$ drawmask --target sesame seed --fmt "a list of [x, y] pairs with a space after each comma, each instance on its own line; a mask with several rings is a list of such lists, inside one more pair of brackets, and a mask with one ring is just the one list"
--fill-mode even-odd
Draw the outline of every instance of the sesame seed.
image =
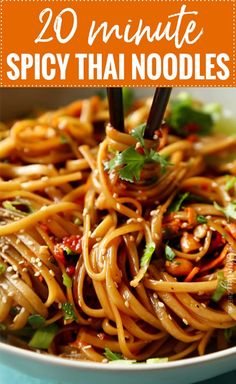
[[188, 321], [184, 318], [182, 320], [185, 325], [188, 325]]
[[130, 235], [129, 237], [129, 241], [134, 242], [135, 241], [134, 236]]
[[52, 274], [50, 275], [54, 277], [55, 275], [54, 271], [51, 269], [50, 268], [49, 273]]
[[29, 240], [28, 243], [28, 245], [32, 246], [34, 244], [33, 241]]
[[168, 314], [168, 317], [171, 321], [172, 319], [172, 318], [170, 314]]
[[12, 267], [15, 272], [17, 272], [18, 269], [14, 264], [13, 267]]
[[104, 358], [102, 361], [102, 363], [108, 363], [108, 359]]
[[35, 257], [31, 257], [31, 262], [33, 265], [36, 261], [36, 258]]
[[10, 267], [7, 267], [6, 271], [8, 272], [12, 272], [13, 271], [13, 267], [12, 266], [8, 266]]
[[61, 309], [62, 307], [62, 303], [58, 303], [58, 308]]
[[127, 308], [129, 308], [129, 302], [126, 300], [124, 303]]
[[158, 297], [156, 292], [154, 292], [153, 295], [153, 296], [156, 300]]
[[41, 207], [40, 210], [43, 211], [47, 210], [47, 205], [46, 207], [45, 205]]
[[40, 276], [41, 273], [38, 271], [37, 270], [34, 274], [35, 278], [36, 277]]
[[92, 348], [92, 346], [91, 345], [87, 345], [83, 347], [84, 350]]
[[7, 298], [8, 297], [4, 296], [2, 298], [2, 303], [5, 304], [7, 303]]
[[118, 196], [118, 194], [117, 193], [113, 193], [113, 198], [117, 198]]
[[25, 267], [21, 270], [24, 272], [28, 272], [28, 268]]
[[141, 223], [142, 222], [145, 220], [142, 218], [137, 218], [137, 222]]
[[163, 308], [164, 307], [164, 303], [159, 301], [158, 304], [158, 306]]
[[18, 279], [19, 277], [20, 276], [16, 273], [17, 274], [13, 274], [12, 277], [11, 275], [12, 279]]
[[36, 261], [37, 263], [41, 261], [42, 260], [38, 257], [37, 256]]
[[24, 264], [24, 260], [20, 260], [18, 264], [20, 265]]
[[37, 265], [40, 269], [41, 268], [43, 264], [42, 263], [41, 261], [37, 263]]
[[84, 208], [83, 212], [83, 216], [86, 216], [88, 213], [88, 209], [86, 208]]
[[204, 308], [206, 308], [206, 304], [205, 303], [201, 303], [201, 306]]
[[157, 211], [156, 210], [152, 210], [150, 213], [150, 216], [153, 216], [157, 214]]
[[116, 207], [117, 209], [121, 209], [121, 205], [118, 203], [117, 202]]
[[8, 297], [13, 297], [14, 295], [14, 293], [12, 292], [8, 292], [7, 296], [8, 294]]

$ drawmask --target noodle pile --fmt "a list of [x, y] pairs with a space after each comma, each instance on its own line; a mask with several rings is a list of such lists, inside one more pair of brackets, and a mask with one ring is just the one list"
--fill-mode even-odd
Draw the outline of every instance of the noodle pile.
[[[151, 100], [138, 101], [130, 110], [125, 121], [126, 133], [120, 133], [107, 124], [108, 116], [107, 101], [96, 97], [86, 100], [79, 101], [53, 112], [43, 113], [32, 119], [14, 122], [12, 126], [2, 125], [0, 133], [0, 321], [0, 331], [12, 343], [20, 347], [54, 354], [75, 359], [102, 362], [115, 359], [126, 359], [140, 362], [151, 358], [175, 360], [189, 356], [200, 355], [232, 346], [236, 322], [235, 294], [236, 290], [236, 204], [236, 162], [227, 161], [227, 153], [236, 148], [236, 136], [204, 136], [190, 135], [184, 138], [170, 132], [165, 125], [153, 146], [163, 158], [168, 159], [166, 171], [162, 172], [160, 165], [152, 162], [145, 164], [142, 170], [140, 180], [126, 181], [121, 179], [116, 169], [109, 170], [107, 166], [117, 152], [121, 152], [132, 146], [138, 150], [137, 139], [129, 133], [147, 119]], [[152, 141], [144, 140], [148, 148], [153, 145]], [[44, 343], [45, 333], [49, 339]]]

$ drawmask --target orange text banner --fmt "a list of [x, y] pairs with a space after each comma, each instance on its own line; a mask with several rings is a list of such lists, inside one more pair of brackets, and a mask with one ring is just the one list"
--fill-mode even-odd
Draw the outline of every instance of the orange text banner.
[[0, 87], [69, 86], [212, 86], [233, 87], [236, 83], [235, 69], [236, 59], [235, 45], [236, 35], [235, 17], [236, 7], [235, 0], [117, 0], [72, 0], [20, 0], [0, 0]]

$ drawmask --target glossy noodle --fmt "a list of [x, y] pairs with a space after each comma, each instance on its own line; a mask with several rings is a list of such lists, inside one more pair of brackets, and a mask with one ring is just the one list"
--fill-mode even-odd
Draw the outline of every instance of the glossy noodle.
[[[20, 347], [80, 360], [103, 362], [123, 359], [140, 362], [155, 358], [157, 362], [163, 358], [170, 361], [220, 350], [232, 346], [235, 340], [236, 312], [235, 300], [236, 282], [236, 163], [226, 157], [236, 149], [236, 134], [227, 137], [211, 133], [202, 136], [191, 130], [184, 135], [178, 134], [165, 124], [152, 140], [145, 140], [132, 133], [146, 121], [150, 107], [150, 99], [134, 102], [125, 119], [126, 133], [119, 132], [109, 125], [107, 102], [96, 97], [79, 101], [52, 112], [41, 113], [31, 119], [1, 125], [0, 165], [0, 331], [11, 343]], [[131, 147], [134, 155], [131, 161], [127, 159]], [[168, 106], [167, 121], [172, 109]]]

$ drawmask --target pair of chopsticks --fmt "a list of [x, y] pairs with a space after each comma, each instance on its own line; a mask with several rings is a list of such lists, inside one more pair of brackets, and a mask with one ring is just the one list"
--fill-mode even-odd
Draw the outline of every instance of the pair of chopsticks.
[[[150, 111], [147, 122], [147, 125], [145, 131], [145, 139], [153, 139], [155, 132], [159, 130], [162, 124], [164, 115], [166, 108], [172, 89], [173, 88], [169, 88], [161, 87], [156, 89]], [[107, 92], [109, 108], [110, 120], [111, 125], [120, 132], [124, 132], [124, 116], [123, 107], [122, 88], [118, 87], [119, 88], [107, 88]]]

